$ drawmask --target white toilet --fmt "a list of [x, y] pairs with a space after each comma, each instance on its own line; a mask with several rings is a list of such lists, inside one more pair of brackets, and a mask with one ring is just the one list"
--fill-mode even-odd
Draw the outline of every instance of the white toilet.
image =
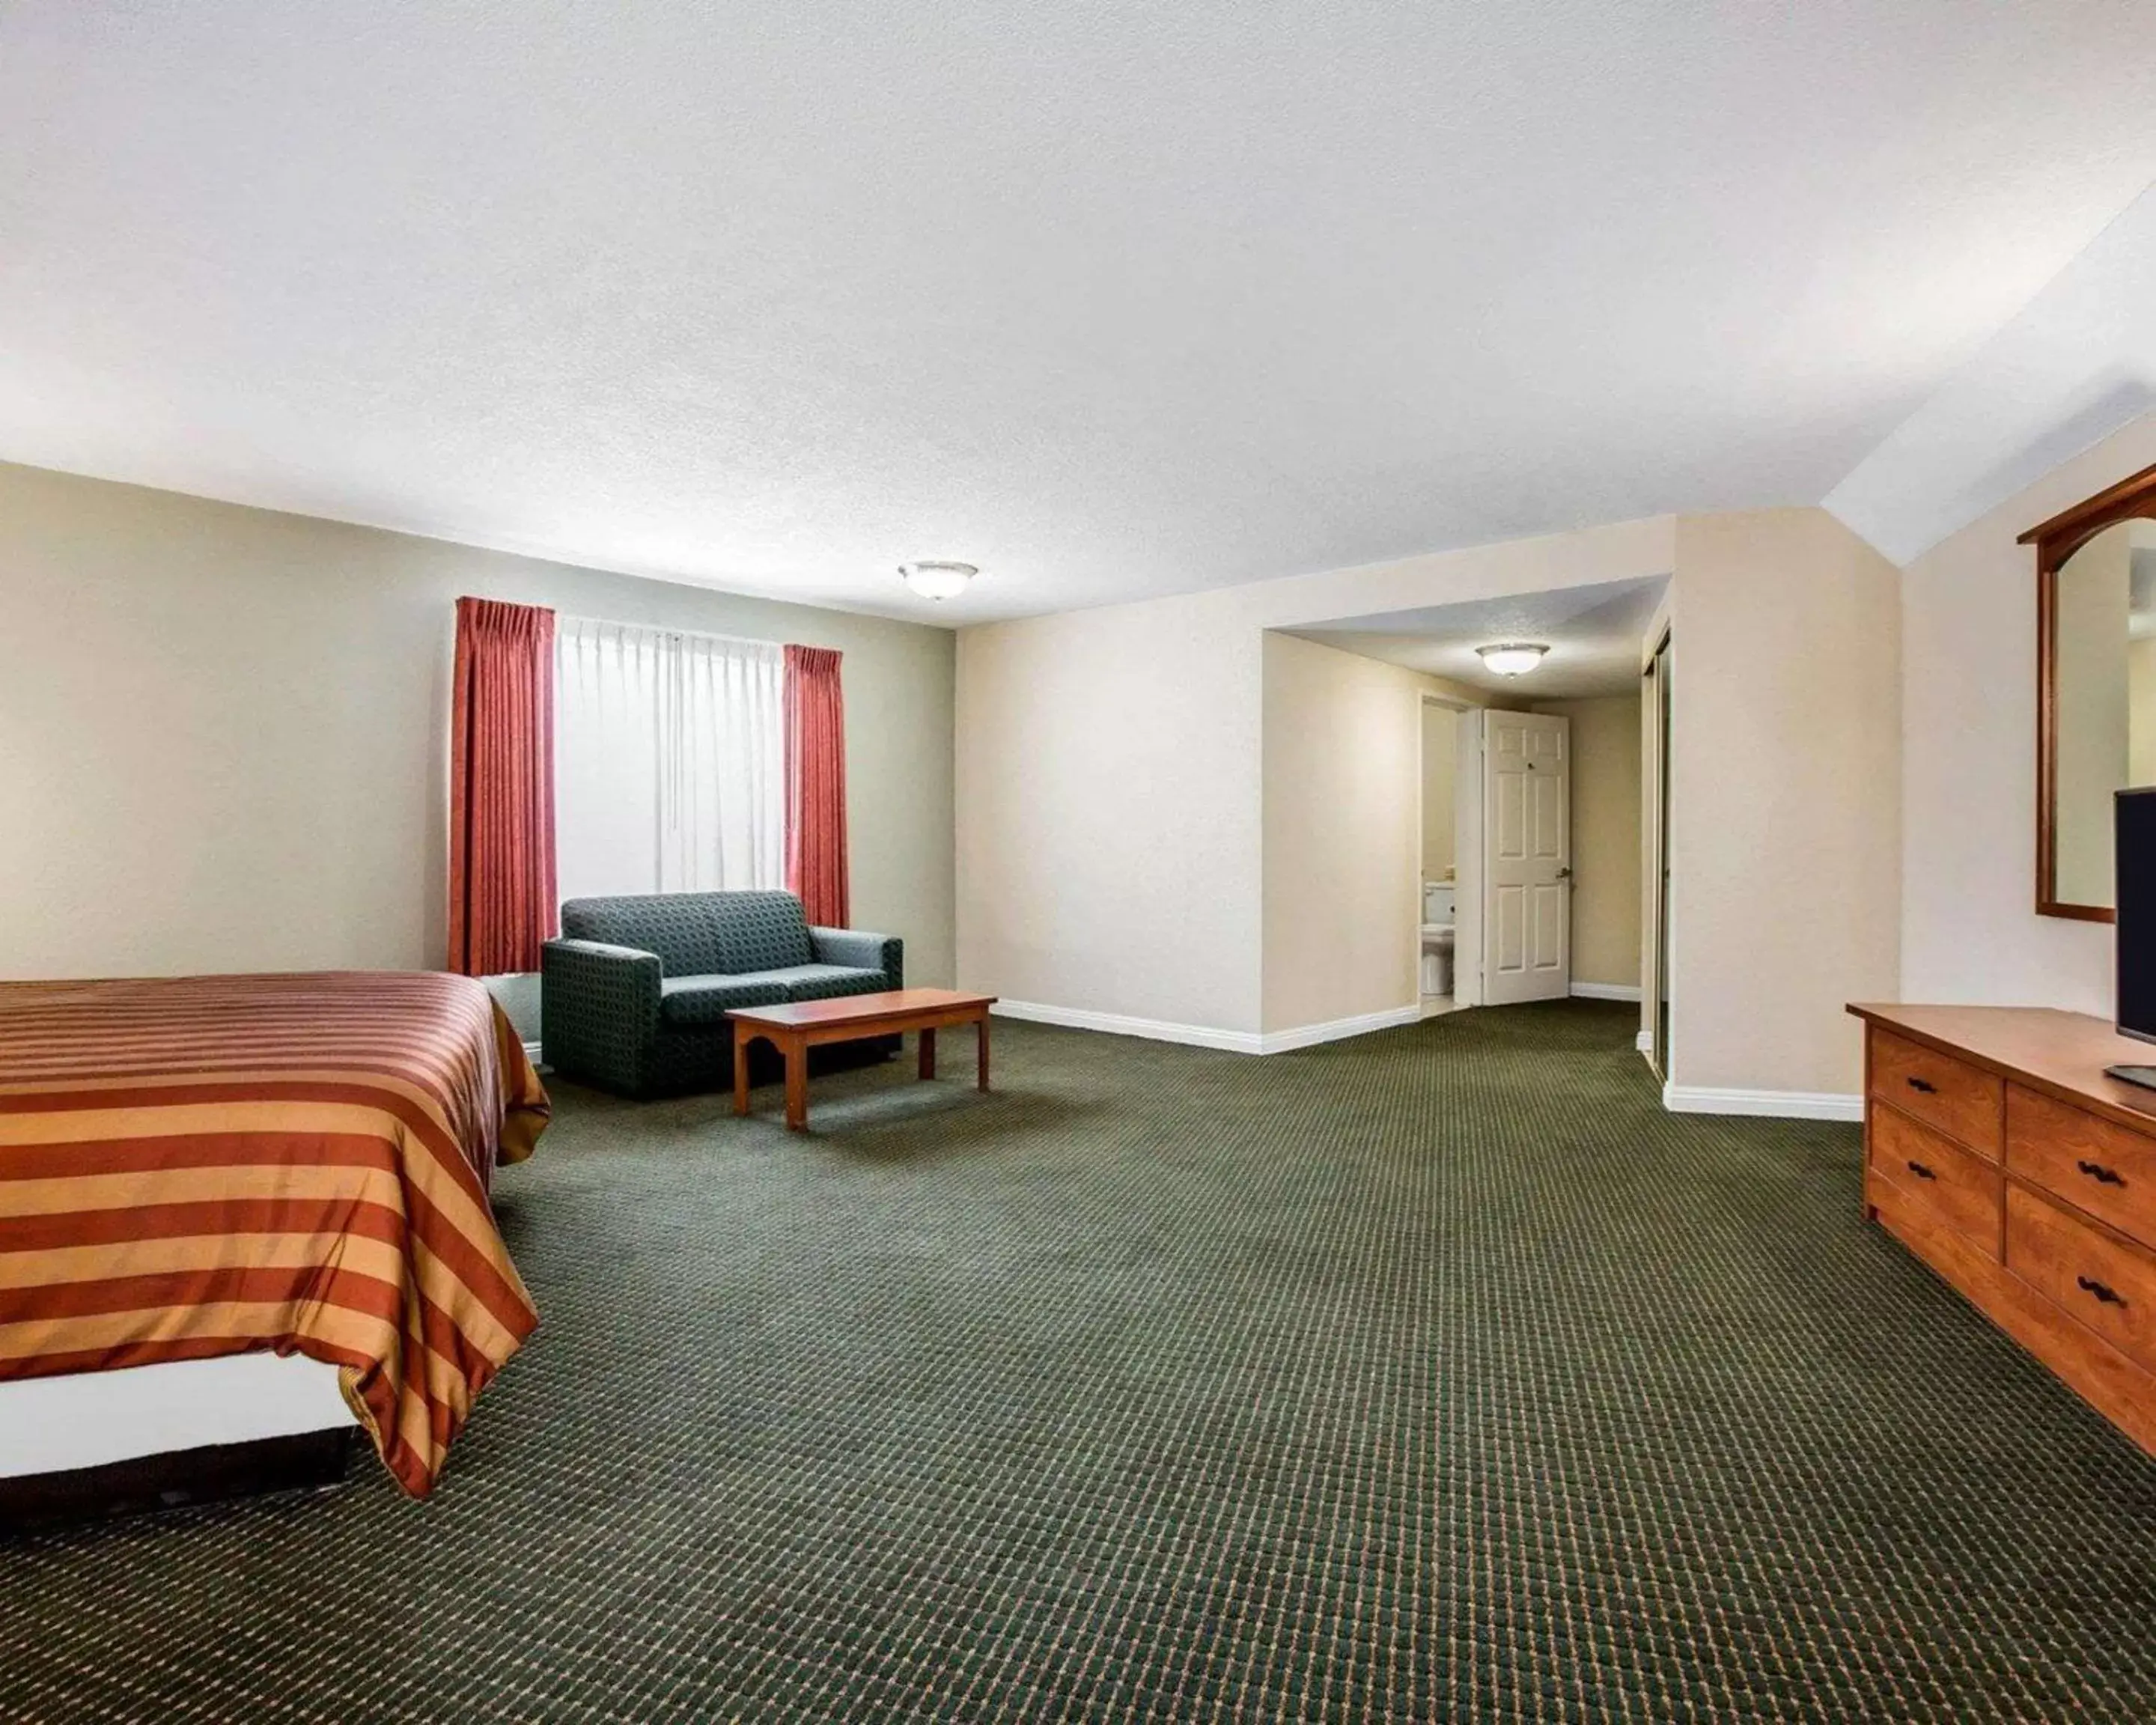
[[1449, 996], [1452, 993], [1455, 924], [1455, 886], [1452, 880], [1424, 882], [1421, 932], [1421, 993], [1426, 996]]

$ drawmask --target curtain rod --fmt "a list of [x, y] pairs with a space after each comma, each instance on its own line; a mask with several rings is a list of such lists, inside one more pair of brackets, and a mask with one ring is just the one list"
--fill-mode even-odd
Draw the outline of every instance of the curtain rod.
[[759, 638], [737, 637], [709, 631], [680, 629], [668, 625], [585, 616], [557, 611], [557, 622], [643, 631], [705, 640], [781, 649], [787, 644]]

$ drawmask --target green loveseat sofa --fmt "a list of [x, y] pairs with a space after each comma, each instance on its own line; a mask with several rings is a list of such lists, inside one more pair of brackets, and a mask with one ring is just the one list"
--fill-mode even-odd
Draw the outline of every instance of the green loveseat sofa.
[[[732, 1083], [731, 1009], [902, 988], [903, 943], [896, 936], [809, 927], [798, 898], [784, 891], [757, 891], [587, 898], [562, 906], [562, 937], [545, 943], [542, 957], [542, 1060], [568, 1079], [634, 1098], [728, 1087]], [[829, 1064], [886, 1057], [899, 1045], [897, 1038], [884, 1037], [831, 1049]], [[769, 1081], [780, 1070], [767, 1043], [753, 1049], [752, 1081]]]

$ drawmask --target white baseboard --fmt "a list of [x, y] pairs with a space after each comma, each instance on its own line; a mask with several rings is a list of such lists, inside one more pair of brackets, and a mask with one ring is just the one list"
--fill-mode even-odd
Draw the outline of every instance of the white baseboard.
[[1652, 1054], [1654, 1042], [1654, 1032], [1650, 1029], [1643, 1028], [1635, 1034], [1635, 1049], [1644, 1054]]
[[995, 1015], [1064, 1027], [1177, 1043], [1233, 1052], [1255, 1054], [1265, 1052], [1260, 1033], [1234, 1030], [1004, 999], [991, 1009]]
[[1259, 1038], [1260, 1054], [1283, 1052], [1420, 1022], [1422, 1012], [1419, 1000], [1411, 1005], [1342, 1019], [1265, 1033]]
[[1642, 990], [1640, 985], [1612, 984], [1574, 981], [1570, 984], [1569, 992], [1572, 998], [1636, 1003], [1641, 999]]
[[1671, 1086], [1663, 1087], [1664, 1106], [1671, 1112], [1774, 1117], [1861, 1122], [1864, 1111], [1863, 1099], [1860, 1095]]
[[1022, 1020], [1251, 1055], [1280, 1053], [1420, 1021], [1420, 1003], [1377, 1013], [1267, 1033], [1233, 1030], [1004, 999], [992, 1009], [995, 1014]]

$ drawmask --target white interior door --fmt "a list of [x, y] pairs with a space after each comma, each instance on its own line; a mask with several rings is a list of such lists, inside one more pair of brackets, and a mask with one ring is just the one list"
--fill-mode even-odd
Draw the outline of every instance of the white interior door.
[[1569, 898], [1571, 878], [1568, 720], [1560, 716], [1487, 711], [1484, 763], [1483, 877], [1485, 999], [1493, 1004], [1566, 997], [1569, 992]]

